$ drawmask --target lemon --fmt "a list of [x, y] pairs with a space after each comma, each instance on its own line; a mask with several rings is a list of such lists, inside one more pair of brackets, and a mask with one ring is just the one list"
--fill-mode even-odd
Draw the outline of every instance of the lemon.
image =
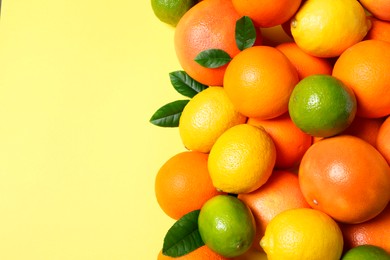
[[267, 225], [264, 237], [260, 240], [260, 245], [266, 253], [269, 260], [325, 260], [339, 260], [342, 254], [343, 248], [343, 237], [340, 229], [337, 223], [330, 217], [324, 213], [315, 209], [301, 208], [284, 211], [275, 216]]
[[157, 18], [161, 21], [175, 27], [182, 16], [193, 6], [198, 2], [195, 0], [151, 0], [152, 9]]
[[209, 87], [196, 95], [190, 100], [183, 110], [179, 122], [179, 131], [182, 142], [187, 149], [202, 152], [208, 153], [217, 139], [224, 131], [233, 126], [242, 123], [246, 121], [246, 117], [240, 114], [233, 105], [222, 87]]
[[342, 260], [390, 260], [390, 254], [386, 252], [383, 248], [377, 246], [371, 245], [360, 245], [349, 250], [345, 253], [341, 259]]
[[362, 40], [370, 29], [371, 23], [366, 17], [365, 11], [358, 1], [354, 0], [307, 0], [296, 13], [291, 22], [291, 33], [297, 45], [306, 52], [314, 56], [323, 57], [334, 57], [339, 55], [349, 47]]
[[251, 246], [253, 242], [255, 234], [255, 224], [253, 215], [249, 208], [240, 200], [238, 198], [228, 195], [218, 195], [208, 200], [201, 208], [198, 219], [198, 226], [201, 237], [205, 244], [214, 251], [225, 257], [235, 257], [244, 254]]
[[276, 148], [271, 138], [263, 128], [259, 128], [248, 124], [241, 124], [230, 128], [221, 135], [215, 143], [211, 150], [209, 155], [208, 166], [209, 172], [214, 186], [219, 190], [229, 193], [239, 194], [240, 193], [247, 193], [256, 190], [266, 182], [270, 176], [274, 167], [276, 158]]

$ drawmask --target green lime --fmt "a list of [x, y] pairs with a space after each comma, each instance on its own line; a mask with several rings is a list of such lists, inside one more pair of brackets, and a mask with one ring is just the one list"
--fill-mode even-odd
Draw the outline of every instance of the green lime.
[[372, 245], [362, 245], [353, 248], [346, 252], [341, 259], [342, 260], [390, 260], [390, 254], [380, 247]]
[[352, 90], [341, 81], [334, 77], [329, 75], [311, 75], [301, 80], [295, 87], [290, 97], [289, 104], [289, 111], [292, 121], [304, 132], [317, 137], [327, 137], [335, 135], [341, 132], [351, 124], [355, 116], [357, 104], [355, 96]]
[[198, 222], [199, 231], [202, 239], [206, 245], [210, 247], [214, 251], [225, 257], [235, 257], [244, 254], [251, 246], [253, 242], [255, 234], [255, 224], [253, 215], [249, 208], [240, 200], [234, 196], [226, 195], [218, 195], [208, 200], [203, 206], [200, 211]]
[[161, 21], [170, 25], [175, 26], [176, 26], [181, 17], [193, 6], [198, 2], [195, 0], [151, 0], [151, 3], [153, 11], [157, 18]]

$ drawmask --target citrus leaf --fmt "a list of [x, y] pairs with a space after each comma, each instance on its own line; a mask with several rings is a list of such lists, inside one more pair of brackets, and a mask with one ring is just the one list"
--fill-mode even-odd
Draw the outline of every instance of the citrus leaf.
[[255, 42], [256, 38], [256, 32], [255, 27], [251, 19], [247, 16], [243, 16], [243, 17], [238, 20], [237, 19], [235, 30], [235, 38], [237, 46], [241, 51], [247, 48], [252, 47]]
[[209, 49], [201, 52], [195, 57], [195, 61], [204, 67], [209, 68], [217, 68], [222, 66], [228, 63], [232, 59], [229, 54], [224, 51], [225, 50], [217, 49]]
[[196, 210], [188, 213], [174, 223], [174, 224], [168, 231], [165, 237], [162, 251], [164, 255], [175, 257], [179, 257], [191, 252], [196, 249], [204, 245], [203, 241], [198, 230], [198, 217], [201, 210]]
[[171, 83], [176, 90], [176, 91], [185, 96], [191, 98], [208, 87], [208, 86], [202, 84], [192, 78], [184, 71], [176, 71], [169, 73]]
[[179, 125], [179, 121], [182, 111], [189, 101], [190, 100], [178, 100], [173, 102], [172, 102], [165, 105], [158, 109], [153, 115], [150, 120], [151, 123], [158, 126], [165, 127], [176, 127]]

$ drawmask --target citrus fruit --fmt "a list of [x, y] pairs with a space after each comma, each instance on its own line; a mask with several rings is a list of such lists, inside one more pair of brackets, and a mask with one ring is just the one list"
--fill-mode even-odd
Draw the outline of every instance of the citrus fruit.
[[164, 255], [163, 254], [161, 250], [158, 255], [157, 260], [205, 260], [203, 259], [212, 260], [228, 260], [228, 258], [226, 258], [218, 254], [211, 250], [208, 246], [205, 245], [183, 256], [179, 257], [171, 257]]
[[255, 224], [253, 216], [249, 208], [241, 201], [235, 197], [228, 195], [219, 195], [207, 201], [203, 206], [200, 211], [198, 219], [199, 232], [204, 243], [214, 251], [226, 257], [234, 257], [243, 254], [251, 247], [255, 233]]
[[362, 40], [365, 36], [370, 27], [370, 23], [367, 19], [364, 9], [357, 0], [306, 0], [302, 5], [293, 18], [291, 22], [291, 32], [294, 40], [301, 49], [314, 56], [323, 57], [334, 57], [339, 56], [346, 49]]
[[368, 20], [369, 18], [371, 22], [371, 28], [368, 32], [365, 38], [365, 40], [380, 40], [388, 42], [390, 42], [390, 21], [383, 21], [371, 16], [368, 16]]
[[300, 208], [298, 209], [292, 209], [284, 211], [273, 218], [268, 225], [265, 232], [265, 236], [261, 240], [260, 244], [266, 253], [269, 260], [289, 259], [292, 260], [339, 260], [343, 249], [343, 239], [342, 234], [336, 222], [326, 214], [318, 210], [306, 208]]
[[368, 259], [377, 260], [390, 260], [390, 254], [388, 253], [383, 249], [379, 247], [371, 245], [362, 245], [351, 249], [347, 252], [345, 253], [341, 259], [342, 260], [370, 260]]
[[266, 0], [248, 0], [244, 1], [240, 0], [232, 0], [234, 6], [240, 15], [245, 16], [249, 16], [254, 22], [257, 26], [262, 27], [271, 27], [282, 24], [291, 18], [295, 13], [298, 9], [301, 3], [301, 0], [284, 0], [271, 2]]
[[347, 250], [357, 246], [362, 245], [368, 244], [378, 246], [384, 249], [390, 254], [390, 237], [388, 232], [390, 224], [390, 203], [379, 215], [372, 219], [358, 224], [345, 224], [341, 223], [340, 227], [342, 231], [345, 243], [345, 249]]
[[304, 132], [317, 137], [327, 137], [338, 134], [349, 126], [352, 122], [356, 113], [356, 100], [353, 91], [341, 81], [334, 77], [327, 75], [318, 75], [309, 76], [301, 80], [294, 89], [290, 97], [289, 104], [289, 111], [292, 121]]
[[201, 52], [208, 49], [219, 49], [223, 50], [233, 57], [240, 51], [236, 45], [235, 36], [235, 25], [237, 20], [241, 17], [234, 8], [230, 0], [209, 0], [200, 2], [183, 15], [176, 27], [174, 35], [174, 45], [178, 61], [184, 70], [194, 79], [206, 85], [213, 86], [221, 86], [223, 82], [223, 76], [226, 69], [226, 65], [218, 68], [207, 68], [200, 65], [193, 59]]
[[244, 202], [251, 210], [254, 216], [256, 225], [256, 234], [254, 242], [254, 247], [261, 249], [259, 242], [264, 235], [268, 223], [278, 214], [286, 210], [296, 208], [308, 208], [310, 207], [303, 196], [299, 186], [298, 177], [297, 175], [291, 172], [278, 170], [273, 172], [268, 181], [258, 189], [250, 193], [240, 194], [237, 197]]
[[377, 18], [383, 20], [390, 21], [390, 2], [387, 0], [360, 0], [359, 2], [372, 14]]
[[351, 223], [360, 223], [368, 220], [378, 215], [386, 206], [390, 199], [390, 170], [389, 166], [381, 154], [371, 145], [357, 137], [345, 135], [342, 135], [324, 139], [312, 145], [307, 151], [303, 157], [299, 169], [299, 181], [302, 192], [307, 201], [313, 208], [321, 210], [340, 222]]
[[390, 43], [384, 41], [374, 40], [366, 40], [356, 44], [341, 54], [335, 63], [332, 75], [341, 80], [353, 90], [358, 103], [357, 112], [357, 116], [374, 118], [383, 117], [390, 114], [390, 73], [387, 72], [390, 71]]
[[198, 152], [189, 151], [179, 153], [173, 156], [164, 163], [157, 173], [155, 180], [155, 194], [158, 202], [163, 211], [169, 216], [174, 219], [178, 219], [187, 213], [200, 208], [210, 198], [216, 195], [221, 194], [213, 187], [207, 166], [208, 159], [208, 155]]
[[259, 120], [255, 118], [249, 118], [247, 123], [251, 125], [263, 127], [270, 136], [275, 144], [276, 152], [276, 157], [275, 168], [280, 169], [287, 169], [295, 167], [298, 165], [303, 155], [306, 151], [312, 144], [312, 137], [301, 130], [294, 124], [287, 112], [283, 115], [272, 119], [264, 120]]
[[273, 142], [271, 138], [264, 129], [246, 124], [241, 124], [232, 127], [224, 132], [215, 143], [209, 154], [208, 167], [213, 184], [217, 189], [228, 193], [232, 193], [236, 194], [250, 192], [255, 190], [265, 183], [271, 175], [275, 163], [276, 155], [276, 150]]
[[232, 59], [227, 68], [224, 78], [224, 87], [233, 104], [239, 112], [246, 116], [263, 119], [267, 119], [279, 116], [287, 111], [289, 97], [296, 83], [298, 83], [298, 75], [296, 70], [284, 54], [275, 48], [268, 46], [256, 46], [248, 48], [241, 52]]
[[384, 120], [381, 118], [366, 118], [355, 116], [354, 120], [353, 121], [349, 127], [342, 132], [340, 133], [343, 135], [352, 135], [358, 137], [363, 140], [367, 142], [373, 146], [376, 147], [376, 142], [378, 133], [381, 126]]
[[305, 52], [294, 42], [288, 42], [277, 45], [276, 48], [286, 55], [290, 61], [297, 70], [299, 78], [302, 79], [310, 75], [319, 74], [324, 74], [331, 75], [333, 67], [331, 62], [327, 59], [313, 56]]
[[197, 3], [195, 0], [151, 0], [151, 3], [152, 9], [157, 18], [161, 21], [170, 25], [175, 26], [176, 26], [181, 17], [193, 6]]
[[379, 130], [376, 141], [376, 146], [379, 151], [384, 157], [390, 166], [390, 116], [387, 117], [387, 118], [380, 127]]
[[179, 132], [183, 143], [187, 149], [208, 153], [216, 140], [224, 131], [233, 126], [242, 123], [246, 122], [246, 117], [240, 114], [236, 109], [226, 94], [225, 90], [221, 87], [209, 87], [196, 95], [189, 101], [183, 110], [179, 122]]

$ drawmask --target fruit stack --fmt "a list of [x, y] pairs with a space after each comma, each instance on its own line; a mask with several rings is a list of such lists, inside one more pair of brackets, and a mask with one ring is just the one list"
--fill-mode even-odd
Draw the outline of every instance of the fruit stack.
[[[161, 107], [152, 115], [150, 122], [161, 127], [178, 127], [180, 138], [185, 148], [167, 160], [157, 173], [155, 181], [155, 195], [162, 210], [175, 221], [165, 236], [158, 259], [249, 259], [250, 251], [254, 259], [386, 259], [390, 259], [390, 9], [390, 0], [285, 0], [277, 1], [255, 0], [152, 0], [152, 10], [162, 22], [170, 24], [174, 30], [174, 47], [182, 70], [169, 73], [172, 86], [187, 99], [174, 101]], [[281, 28], [288, 40], [278, 44], [263, 33], [266, 28]]]

